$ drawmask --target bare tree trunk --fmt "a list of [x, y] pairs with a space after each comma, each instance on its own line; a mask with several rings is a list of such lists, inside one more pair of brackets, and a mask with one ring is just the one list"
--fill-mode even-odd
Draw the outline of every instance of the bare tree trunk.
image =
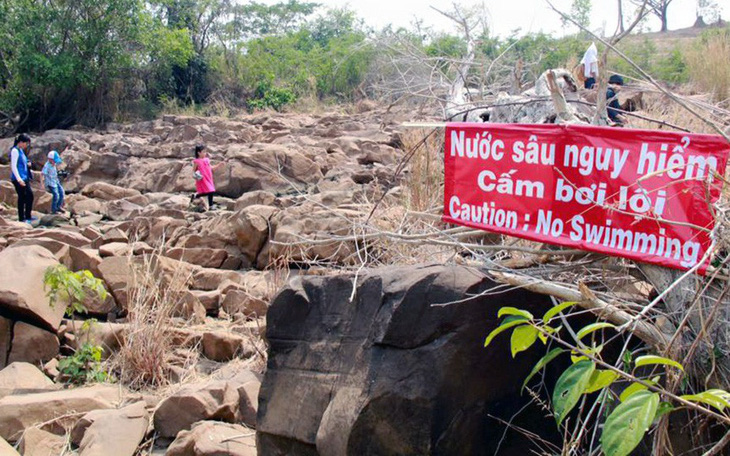
[[607, 47], [601, 55], [599, 66], [597, 85], [596, 112], [592, 122], [595, 125], [608, 125], [607, 110], [607, 100], [606, 96], [607, 92], [607, 85], [608, 77], [606, 73], [607, 63], [607, 59], [609, 50]]
[[618, 4], [618, 17], [619, 31], [620, 33], [624, 33], [625, 29], [624, 24], [623, 17], [622, 0], [617, 0]]

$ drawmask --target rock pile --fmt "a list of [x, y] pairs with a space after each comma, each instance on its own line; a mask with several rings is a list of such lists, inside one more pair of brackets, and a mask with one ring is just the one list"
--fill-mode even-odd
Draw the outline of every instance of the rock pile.
[[[0, 370], [0, 437], [22, 454], [58, 454], [69, 448], [81, 455], [131, 455], [140, 450], [166, 450], [173, 455], [255, 455], [255, 433], [259, 386], [265, 362], [266, 317], [271, 299], [289, 275], [286, 265], [313, 258], [340, 263], [352, 262], [353, 244], [303, 246], [295, 244], [303, 236], [315, 238], [350, 234], [357, 204], [396, 190], [391, 168], [402, 154], [392, 121], [377, 111], [356, 115], [257, 115], [235, 120], [166, 116], [160, 120], [127, 125], [109, 125], [103, 130], [52, 130], [33, 138], [32, 162], [40, 164], [50, 149], [60, 150], [70, 175], [66, 182], [68, 216], [49, 215], [50, 198], [34, 179], [38, 222], [32, 226], [14, 221], [15, 190], [7, 181], [0, 182]], [[101, 346], [107, 369], [114, 373], [116, 356], [137, 334], [135, 315], [152, 303], [169, 307], [169, 324], [159, 336], [174, 340], [164, 376], [169, 385], [164, 395], [135, 392], [117, 383], [65, 388], [59, 361], [88, 344]], [[63, 298], [51, 306], [43, 278], [49, 267], [63, 265], [73, 271], [88, 270], [101, 279], [108, 292], [106, 299], [88, 293], [83, 303], [86, 313], [66, 316], [67, 302]], [[207, 212], [189, 200], [193, 187], [191, 154], [196, 143], [207, 143], [213, 160], [227, 163], [215, 174], [220, 209]], [[164, 299], [154, 300], [147, 294], [152, 286], [165, 290]], [[0, 159], [0, 177], [10, 175], [5, 154]], [[10, 138], [0, 140], [0, 150], [8, 150]]]

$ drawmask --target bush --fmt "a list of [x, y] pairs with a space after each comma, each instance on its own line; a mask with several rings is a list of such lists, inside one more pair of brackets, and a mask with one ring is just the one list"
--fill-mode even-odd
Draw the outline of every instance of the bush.
[[47, 268], [44, 275], [44, 288], [46, 288], [50, 306], [53, 307], [58, 299], [62, 299], [67, 300], [68, 306], [66, 309], [66, 315], [71, 316], [75, 313], [86, 313], [87, 309], [83, 304], [88, 292], [96, 293], [103, 301], [107, 296], [107, 292], [102, 281], [94, 276], [89, 270], [82, 270], [73, 272], [63, 265], [58, 265]]
[[59, 362], [58, 369], [63, 380], [70, 383], [79, 385], [89, 383], [97, 383], [104, 382], [110, 379], [109, 375], [102, 367], [101, 359], [103, 350], [101, 346], [97, 345], [93, 345], [87, 342], [82, 345], [73, 355], [62, 358]]
[[664, 81], [677, 84], [687, 82], [689, 79], [689, 73], [687, 64], [683, 52], [676, 46], [668, 56], [660, 59], [656, 64], [654, 69], [654, 73], [657, 78]]
[[[83, 303], [89, 291], [106, 300], [107, 293], [102, 281], [94, 276], [89, 270], [82, 270], [73, 273], [64, 265], [57, 265], [46, 269], [44, 276], [44, 287], [48, 289], [47, 294], [50, 306], [53, 307], [59, 299], [67, 301], [66, 315], [70, 317], [75, 313], [86, 313], [87, 310]], [[62, 358], [59, 362], [58, 368], [63, 380], [74, 384], [82, 384], [94, 382], [103, 382], [109, 379], [109, 374], [102, 368], [101, 358], [103, 350], [101, 346], [92, 344], [87, 341], [72, 355]], [[81, 329], [88, 334], [91, 326], [95, 324], [97, 320], [91, 319], [84, 322]]]
[[267, 82], [262, 82], [257, 87], [253, 98], [249, 99], [247, 103], [250, 110], [271, 108], [277, 111], [281, 111], [282, 107], [297, 100], [295, 94], [289, 89], [276, 87]]

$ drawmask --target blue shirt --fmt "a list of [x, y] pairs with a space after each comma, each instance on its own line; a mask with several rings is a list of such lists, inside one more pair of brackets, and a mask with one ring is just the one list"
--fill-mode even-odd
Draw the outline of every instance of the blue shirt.
[[60, 183], [58, 176], [57, 170], [56, 166], [51, 163], [47, 161], [42, 170], [43, 175], [45, 180], [45, 187], [57, 187]]
[[17, 147], [13, 147], [11, 150], [11, 180], [17, 183], [17, 179], [14, 172], [13, 173], [12, 158], [13, 152], [16, 151], [17, 153], [17, 158], [16, 169], [20, 179], [27, 183], [28, 179], [28, 163], [27, 158], [23, 150]]

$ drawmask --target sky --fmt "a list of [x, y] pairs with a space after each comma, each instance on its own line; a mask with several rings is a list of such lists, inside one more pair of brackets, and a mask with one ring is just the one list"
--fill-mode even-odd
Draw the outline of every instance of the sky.
[[[425, 25], [444, 32], [453, 32], [453, 23], [432, 9], [431, 5], [443, 10], [448, 8], [453, 2], [421, 0], [361, 0], [357, 1], [339, 0], [312, 0], [328, 7], [348, 7], [353, 10], [369, 25], [379, 29], [388, 24], [399, 26], [410, 27], [416, 18], [421, 19]], [[460, 0], [455, 3], [466, 6], [484, 4], [488, 12], [489, 24], [493, 34], [503, 37], [509, 36], [515, 29], [521, 29], [521, 34], [537, 32], [543, 32], [559, 36], [568, 33], [574, 33], [575, 29], [564, 29], [561, 24], [560, 17], [549, 8], [545, 0]], [[617, 23], [617, 0], [592, 0], [591, 28], [595, 31], [605, 29], [607, 34], [612, 35]], [[696, 18], [696, 8], [697, 0], [673, 0], [669, 8], [669, 21], [668, 25], [670, 30], [692, 26]], [[565, 11], [569, 11], [572, 0], [553, 0], [555, 6]], [[660, 23], [652, 18], [648, 24], [648, 31], [658, 31]], [[723, 16], [730, 16], [730, 6], [725, 6]], [[728, 0], [718, 0], [717, 4], [722, 5]], [[270, 0], [265, 3], [274, 3], [278, 0]], [[624, 4], [628, 4], [628, 0], [624, 0]]]

